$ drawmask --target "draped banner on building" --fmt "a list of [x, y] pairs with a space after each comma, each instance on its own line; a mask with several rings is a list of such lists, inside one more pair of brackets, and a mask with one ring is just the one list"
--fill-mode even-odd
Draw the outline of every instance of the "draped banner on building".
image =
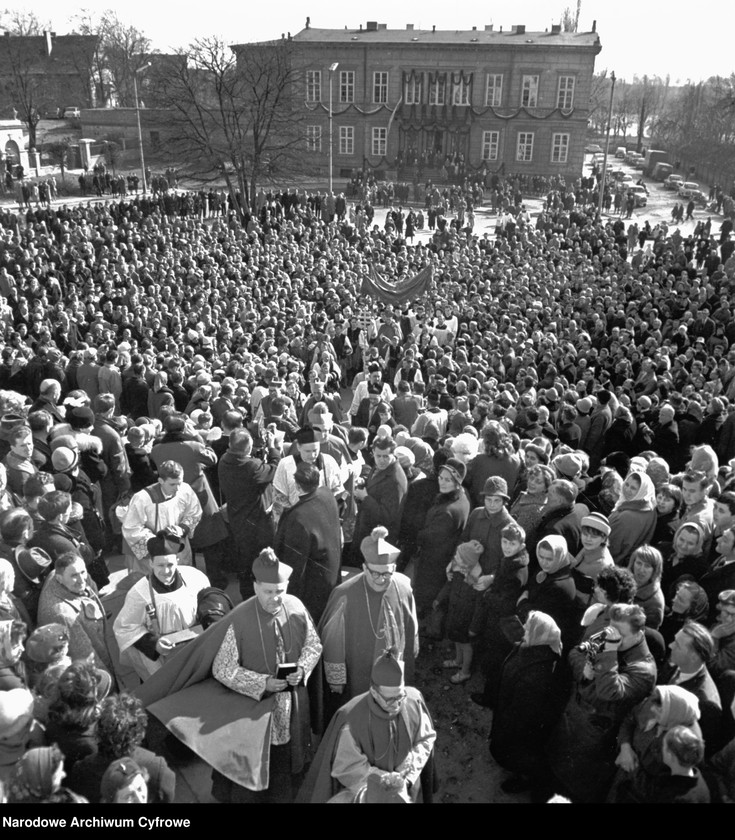
[[427, 292], [433, 277], [433, 270], [430, 264], [412, 277], [403, 279], [393, 283], [383, 278], [373, 265], [370, 269], [370, 274], [363, 277], [361, 289], [361, 293], [378, 299], [386, 303], [401, 304], [419, 297]]

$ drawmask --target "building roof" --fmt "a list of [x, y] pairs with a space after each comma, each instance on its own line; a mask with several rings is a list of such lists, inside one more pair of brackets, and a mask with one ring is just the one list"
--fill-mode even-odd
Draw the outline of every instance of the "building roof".
[[0, 36], [0, 63], [12, 62], [17, 63], [20, 59], [25, 67], [52, 68], [57, 72], [63, 69], [70, 72], [79, 72], [82, 68], [90, 65], [99, 40], [99, 35], [68, 35], [58, 36], [54, 34], [50, 36], [51, 51], [48, 55], [48, 41], [46, 35], [34, 36], [20, 36], [10, 35]]
[[505, 31], [479, 29], [463, 30], [391, 29], [384, 28], [372, 29], [331, 29], [305, 28], [294, 36], [292, 40], [302, 44], [337, 43], [398, 44], [423, 43], [421, 44], [502, 46], [515, 47], [520, 45], [596, 47], [600, 46], [599, 34], [595, 32], [520, 32], [509, 29]]

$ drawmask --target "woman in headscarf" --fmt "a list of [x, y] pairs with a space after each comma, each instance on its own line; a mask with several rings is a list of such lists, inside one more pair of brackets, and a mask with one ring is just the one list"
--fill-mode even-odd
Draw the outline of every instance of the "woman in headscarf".
[[649, 697], [629, 712], [621, 725], [618, 736], [618, 754], [615, 763], [619, 767], [608, 798], [610, 803], [647, 801], [647, 790], [657, 777], [670, 775], [669, 769], [663, 761], [662, 747], [665, 733], [675, 726], [686, 726], [701, 738], [699, 700], [695, 695], [678, 685], [663, 685], [657, 687]]
[[576, 602], [576, 586], [571, 572], [572, 566], [572, 558], [568, 550], [566, 540], [558, 535], [552, 535], [542, 539], [537, 545], [536, 554], [541, 571], [530, 581], [527, 592], [522, 595], [518, 602], [517, 613], [521, 620], [525, 621], [532, 610], [543, 612], [550, 616], [560, 628], [562, 641], [567, 650], [574, 644], [579, 634], [580, 610]]
[[656, 508], [655, 488], [649, 476], [640, 472], [632, 472], [624, 480], [620, 497], [609, 517], [611, 531], [609, 545], [610, 552], [615, 563], [619, 565], [628, 565], [629, 559], [634, 550], [645, 543], [649, 543], [655, 531], [657, 515]]
[[27, 634], [27, 627], [22, 621], [11, 619], [0, 621], [0, 692], [20, 688], [27, 688], [25, 665], [20, 661], [24, 650], [24, 644]]
[[542, 510], [547, 501], [548, 487], [554, 479], [554, 471], [546, 465], [539, 464], [529, 469], [527, 475], [527, 489], [522, 491], [513, 503], [510, 509], [510, 514], [521, 527], [529, 534], [535, 532], [536, 528], [542, 517]]
[[673, 641], [675, 636], [687, 621], [691, 621], [706, 624], [709, 611], [709, 599], [704, 589], [697, 583], [690, 579], [683, 577], [677, 580], [672, 588], [673, 594], [670, 598], [670, 604], [666, 606], [662, 625], [659, 630], [667, 646]]
[[45, 744], [45, 736], [43, 728], [35, 719], [35, 706], [39, 699], [27, 688], [15, 688], [10, 690], [0, 690], [0, 786], [9, 779], [17, 763], [29, 748]]
[[414, 453], [407, 446], [398, 446], [394, 453], [405, 474], [409, 487], [417, 481], [426, 477], [425, 473], [415, 466], [416, 460]]
[[152, 418], [158, 418], [161, 408], [165, 405], [174, 405], [175, 400], [173, 391], [168, 386], [168, 374], [164, 371], [160, 370], [155, 373], [153, 381], [153, 386], [148, 395], [148, 416]]
[[634, 603], [642, 607], [646, 615], [646, 626], [655, 629], [659, 628], [663, 619], [665, 602], [661, 586], [661, 580], [663, 568], [663, 558], [658, 550], [648, 545], [643, 545], [636, 549], [631, 556], [630, 567], [633, 572], [637, 587]]
[[679, 526], [675, 532], [673, 541], [668, 551], [662, 546], [662, 552], [664, 556], [663, 573], [661, 585], [664, 591], [668, 591], [675, 581], [682, 576], [686, 575], [697, 581], [705, 574], [709, 566], [704, 550], [705, 537], [704, 530], [698, 522], [688, 521]]
[[721, 493], [722, 489], [718, 480], [719, 468], [719, 460], [717, 455], [714, 450], [710, 445], [704, 443], [700, 445], [693, 447], [690, 460], [687, 469], [703, 471], [707, 476], [710, 487], [709, 492], [711, 496], [715, 497]]
[[535, 799], [546, 775], [545, 744], [563, 708], [565, 683], [562, 677], [561, 658], [562, 654], [561, 631], [552, 618], [542, 612], [530, 611], [524, 627], [523, 640], [517, 644], [504, 662], [490, 736], [490, 751], [494, 759], [513, 774], [500, 785], [505, 792], [514, 793], [530, 788]]
[[8, 802], [28, 804], [67, 803], [74, 804], [87, 803], [86, 799], [72, 792], [61, 784], [66, 775], [64, 769], [64, 756], [58, 746], [54, 745], [50, 747], [39, 747], [28, 750], [16, 766], [8, 786]]

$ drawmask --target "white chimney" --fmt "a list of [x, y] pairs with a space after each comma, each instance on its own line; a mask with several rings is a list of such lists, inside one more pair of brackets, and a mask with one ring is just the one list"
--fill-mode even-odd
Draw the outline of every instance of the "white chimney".
[[43, 34], [45, 38], [46, 46], [47, 57], [50, 57], [53, 49], [53, 42], [52, 37], [54, 33], [48, 30], [44, 30]]

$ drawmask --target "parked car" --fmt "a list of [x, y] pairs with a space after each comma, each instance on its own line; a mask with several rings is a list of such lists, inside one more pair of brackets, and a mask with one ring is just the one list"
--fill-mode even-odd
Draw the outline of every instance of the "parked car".
[[603, 153], [603, 149], [599, 145], [595, 144], [590, 144], [585, 147], [585, 153], [592, 154], [599, 154]]
[[633, 176], [621, 169], [620, 169], [610, 171], [610, 177], [619, 183], [627, 183], [633, 181]]
[[676, 174], [670, 174], [664, 179], [663, 184], [664, 188], [670, 190], [679, 190], [680, 185], [684, 183], [684, 179], [683, 176]]
[[702, 193], [699, 187], [699, 184], [695, 182], [683, 182], [678, 189], [678, 193], [681, 198], [687, 198], [696, 200], [702, 197]]
[[635, 207], [646, 207], [648, 195], [644, 187], [634, 184], [628, 184], [625, 188], [626, 194], [635, 196]]
[[627, 153], [627, 148], [625, 147], [617, 147], [616, 151], [615, 152], [615, 157], [620, 159], [624, 159]]
[[80, 111], [79, 107], [75, 106], [66, 106], [63, 110], [63, 119], [80, 118]]
[[628, 152], [624, 159], [624, 162], [630, 165], [634, 165], [637, 161], [642, 159], [642, 157], [638, 152], [632, 151], [633, 152]]

